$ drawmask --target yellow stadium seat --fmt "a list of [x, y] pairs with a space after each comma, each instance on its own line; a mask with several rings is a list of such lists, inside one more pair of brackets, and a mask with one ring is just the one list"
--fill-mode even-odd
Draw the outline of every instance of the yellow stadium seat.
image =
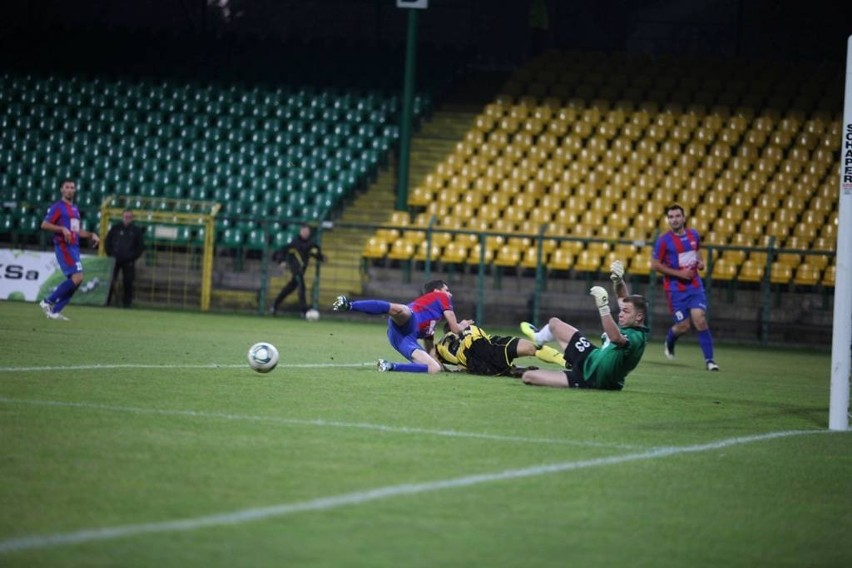
[[401, 231], [397, 229], [385, 228], [379, 228], [376, 232], [376, 236], [389, 243], [393, 243], [401, 235]]
[[369, 238], [362, 251], [362, 256], [371, 259], [383, 259], [387, 254], [389, 246], [385, 240], [380, 237], [374, 236]]
[[817, 236], [817, 228], [815, 225], [811, 225], [803, 223], [799, 223], [794, 227], [793, 236], [800, 237], [809, 242], [813, 241]]
[[576, 259], [575, 268], [577, 270], [587, 272], [596, 272], [601, 268], [604, 258], [607, 256], [611, 249], [609, 245], [601, 246], [605, 243], [590, 243], [588, 248], [580, 252]]
[[388, 252], [388, 258], [394, 260], [409, 260], [414, 256], [415, 250], [415, 244], [404, 238], [396, 239]]
[[711, 230], [709, 230], [702, 235], [702, 243], [704, 246], [715, 245], [727, 245], [731, 237], [727, 235], [722, 235], [718, 233]]
[[720, 216], [721, 219], [726, 219], [735, 225], [739, 224], [745, 216], [745, 211], [733, 206], [723, 207]]
[[[526, 247], [523, 251], [520, 266], [527, 269], [535, 269], [538, 265], [538, 248], [534, 245]], [[543, 249], [542, 252], [542, 264], [547, 266], [549, 256]]]
[[738, 232], [742, 234], [755, 237], [760, 236], [764, 234], [764, 227], [759, 221], [755, 221], [754, 219], [749, 218], [744, 220], [739, 224]]
[[793, 269], [789, 265], [779, 262], [771, 264], [770, 278], [770, 282], [774, 284], [789, 284], [793, 279]]
[[746, 132], [744, 136], [745, 142], [750, 145], [758, 148], [762, 148], [768, 139], [769, 133], [765, 131], [755, 130], [753, 129]]
[[836, 272], [836, 267], [833, 265], [829, 265], [825, 270], [823, 274], [822, 283], [824, 286], [833, 287], [835, 286]]
[[418, 186], [409, 194], [408, 201], [409, 206], [416, 207], [424, 207], [434, 200], [434, 193], [430, 190], [422, 186]]
[[[796, 269], [802, 261], [802, 256], [798, 253], [786, 252], [788, 253], [779, 253], [777, 256], [777, 262], [784, 264], [788, 266], [792, 269]], [[790, 247], [786, 244], [784, 248], [792, 248], [797, 249], [800, 247]]]
[[830, 239], [823, 237], [818, 237], [812, 241], [811, 247], [813, 250], [826, 251], [834, 251], [836, 248], [836, 239]]
[[[732, 262], [723, 256], [714, 262], [712, 268], [712, 278], [715, 280], [719, 280], [728, 281], [733, 280], [736, 276], [737, 270], [739, 263]], [[728, 253], [733, 251], [724, 251]]]
[[755, 262], [755, 261], [748, 259], [741, 266], [738, 278], [739, 281], [750, 282], [758, 282], [762, 281], [765, 269], [764, 264]]
[[722, 143], [730, 147], [736, 146], [739, 142], [742, 136], [742, 132], [731, 128], [725, 128], [720, 130], [717, 136], [717, 141]]
[[721, 259], [733, 266], [740, 266], [745, 260], [747, 256], [746, 250], [724, 250], [722, 253]]
[[433, 241], [430, 248], [426, 240], [418, 245], [413, 259], [420, 262], [425, 262], [427, 257], [428, 252], [430, 256], [430, 261], [434, 262], [440, 259], [442, 250], [440, 246]]
[[836, 197], [832, 199], [827, 198], [821, 195], [816, 195], [811, 201], [809, 205], [810, 209], [816, 210], [828, 213], [834, 210], [834, 206], [836, 201]]
[[[483, 248], [479, 242], [470, 248], [468, 256], [465, 262], [471, 265], [479, 265], [481, 260], [487, 265], [492, 264], [495, 256], [495, 251], [487, 246]], [[483, 249], [484, 251], [484, 259], [483, 256]]]
[[513, 244], [507, 243], [503, 245], [498, 250], [494, 262], [495, 266], [508, 267], [515, 267], [519, 265], [521, 261], [521, 253], [519, 248]]
[[832, 258], [828, 255], [822, 254], [810, 254], [806, 255], [803, 262], [814, 266], [820, 270], [824, 270], [831, 262]]
[[593, 254], [598, 256], [601, 260], [612, 251], [613, 244], [606, 242], [593, 242], [586, 245], [586, 250]]
[[460, 264], [464, 262], [468, 255], [468, 247], [461, 243], [452, 240], [444, 249], [440, 259], [443, 263], [454, 264]]
[[835, 241], [837, 237], [837, 223], [830, 218], [820, 229], [819, 233], [819, 237], [833, 241]]
[[575, 255], [569, 250], [561, 247], [554, 250], [551, 254], [547, 262], [547, 268], [551, 270], [567, 271], [573, 268], [575, 259]]
[[794, 284], [804, 286], [814, 286], [820, 283], [821, 274], [819, 268], [810, 264], [802, 263], [796, 268], [794, 280]]
[[638, 276], [648, 276], [651, 272], [650, 264], [651, 262], [651, 246], [646, 246], [641, 248], [637, 254], [630, 259], [629, 273]]

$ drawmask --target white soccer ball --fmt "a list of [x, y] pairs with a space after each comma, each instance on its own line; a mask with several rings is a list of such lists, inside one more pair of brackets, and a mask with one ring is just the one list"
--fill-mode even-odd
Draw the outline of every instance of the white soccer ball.
[[307, 310], [305, 313], [305, 319], [308, 321], [318, 321], [320, 317], [320, 314], [318, 310], [312, 308], [312, 309]]
[[260, 342], [251, 346], [247, 354], [249, 366], [255, 371], [259, 373], [267, 373], [275, 368], [279, 360], [279, 353], [276, 347], [270, 343]]

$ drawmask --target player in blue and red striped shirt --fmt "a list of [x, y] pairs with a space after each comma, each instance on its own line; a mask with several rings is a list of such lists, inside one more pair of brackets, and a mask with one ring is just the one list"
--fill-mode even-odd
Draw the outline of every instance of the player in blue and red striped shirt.
[[697, 272], [704, 269], [704, 264], [700, 250], [700, 237], [696, 229], [686, 228], [684, 208], [677, 203], [666, 206], [667, 221], [672, 229], [660, 236], [655, 245], [651, 262], [651, 268], [663, 275], [664, 288], [674, 321], [673, 326], [669, 329], [665, 343], [664, 352], [667, 359], [673, 359], [676, 340], [694, 325], [698, 333], [698, 341], [704, 355], [706, 370], [719, 371], [719, 366], [715, 362], [712, 336], [706, 319], [707, 301], [703, 283]]
[[[452, 303], [452, 295], [446, 282], [442, 280], [431, 280], [424, 285], [423, 294], [407, 305], [389, 302], [384, 300], [371, 300], [351, 301], [345, 296], [339, 296], [333, 304], [333, 311], [351, 311], [379, 315], [385, 314], [389, 316], [387, 333], [390, 344], [410, 362], [406, 363], [395, 363], [379, 359], [378, 370], [383, 372], [388, 371], [430, 373], [440, 372], [443, 368], [437, 360], [434, 342], [435, 330], [438, 322], [445, 318], [451, 332], [458, 334], [472, 324], [471, 320], [457, 320]], [[424, 341], [422, 346], [418, 340]]]
[[82, 229], [79, 212], [74, 203], [76, 192], [76, 183], [70, 179], [64, 179], [60, 185], [61, 199], [50, 206], [41, 225], [41, 229], [54, 233], [53, 239], [56, 259], [66, 279], [54, 289], [50, 295], [38, 304], [49, 319], [60, 320], [69, 320], [61, 312], [83, 281], [83, 269], [80, 257], [80, 237], [89, 239], [93, 247], [99, 245], [99, 236], [95, 233]]

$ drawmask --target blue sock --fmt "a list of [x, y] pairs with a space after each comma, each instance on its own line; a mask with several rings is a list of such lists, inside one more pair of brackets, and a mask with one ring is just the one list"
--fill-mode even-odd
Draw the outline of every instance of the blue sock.
[[677, 336], [673, 333], [673, 331], [670, 327], [666, 338], [666, 342], [669, 346], [673, 346], [677, 340]]
[[389, 313], [390, 309], [390, 303], [382, 300], [362, 300], [351, 302], [351, 310], [363, 313], [379, 315]]
[[68, 295], [73, 293], [76, 288], [71, 278], [68, 278], [58, 285], [46, 299], [47, 302], [54, 305], [63, 299]]
[[[66, 293], [65, 296], [60, 298], [54, 305], [52, 310], [55, 314], [61, 312], [63, 308], [67, 305], [79, 287], [80, 286], [72, 286], [70, 292]], [[66, 282], [71, 282], [70, 279]]]
[[714, 359], [714, 354], [713, 343], [711, 333], [709, 329], [708, 329], [698, 332], [698, 338], [699, 344], [704, 354], [705, 360], [710, 360]]
[[392, 371], [397, 372], [422, 373], [428, 373], [429, 368], [428, 365], [417, 363], [392, 363]]

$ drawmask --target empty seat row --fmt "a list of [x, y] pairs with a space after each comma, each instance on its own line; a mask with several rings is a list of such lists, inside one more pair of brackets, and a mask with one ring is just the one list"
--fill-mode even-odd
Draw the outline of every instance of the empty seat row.
[[[710, 245], [805, 248], [836, 237], [836, 178], [839, 168], [840, 116], [819, 109], [709, 106], [701, 102], [608, 100], [603, 98], [542, 99], [523, 94], [503, 93], [485, 107], [457, 148], [410, 192], [408, 203], [413, 213], [411, 220], [397, 219], [396, 225], [423, 225], [422, 216], [437, 218], [436, 227], [456, 228], [512, 234], [533, 233], [546, 224], [554, 236], [649, 242], [666, 227], [663, 205], [677, 201], [686, 206], [689, 222], [700, 229]], [[418, 254], [417, 241], [402, 235], [388, 235], [380, 228], [369, 250], [397, 261]], [[485, 252], [497, 263], [517, 264], [530, 255], [499, 238], [488, 237]], [[796, 255], [789, 255], [782, 264], [794, 272]], [[438, 243], [437, 253], [447, 255], [446, 243]], [[542, 70], [535, 69], [526, 74], [530, 79]], [[453, 247], [466, 244], [453, 237]], [[748, 245], [737, 239], [744, 236], [750, 239]], [[451, 258], [460, 256], [453, 248]]]

